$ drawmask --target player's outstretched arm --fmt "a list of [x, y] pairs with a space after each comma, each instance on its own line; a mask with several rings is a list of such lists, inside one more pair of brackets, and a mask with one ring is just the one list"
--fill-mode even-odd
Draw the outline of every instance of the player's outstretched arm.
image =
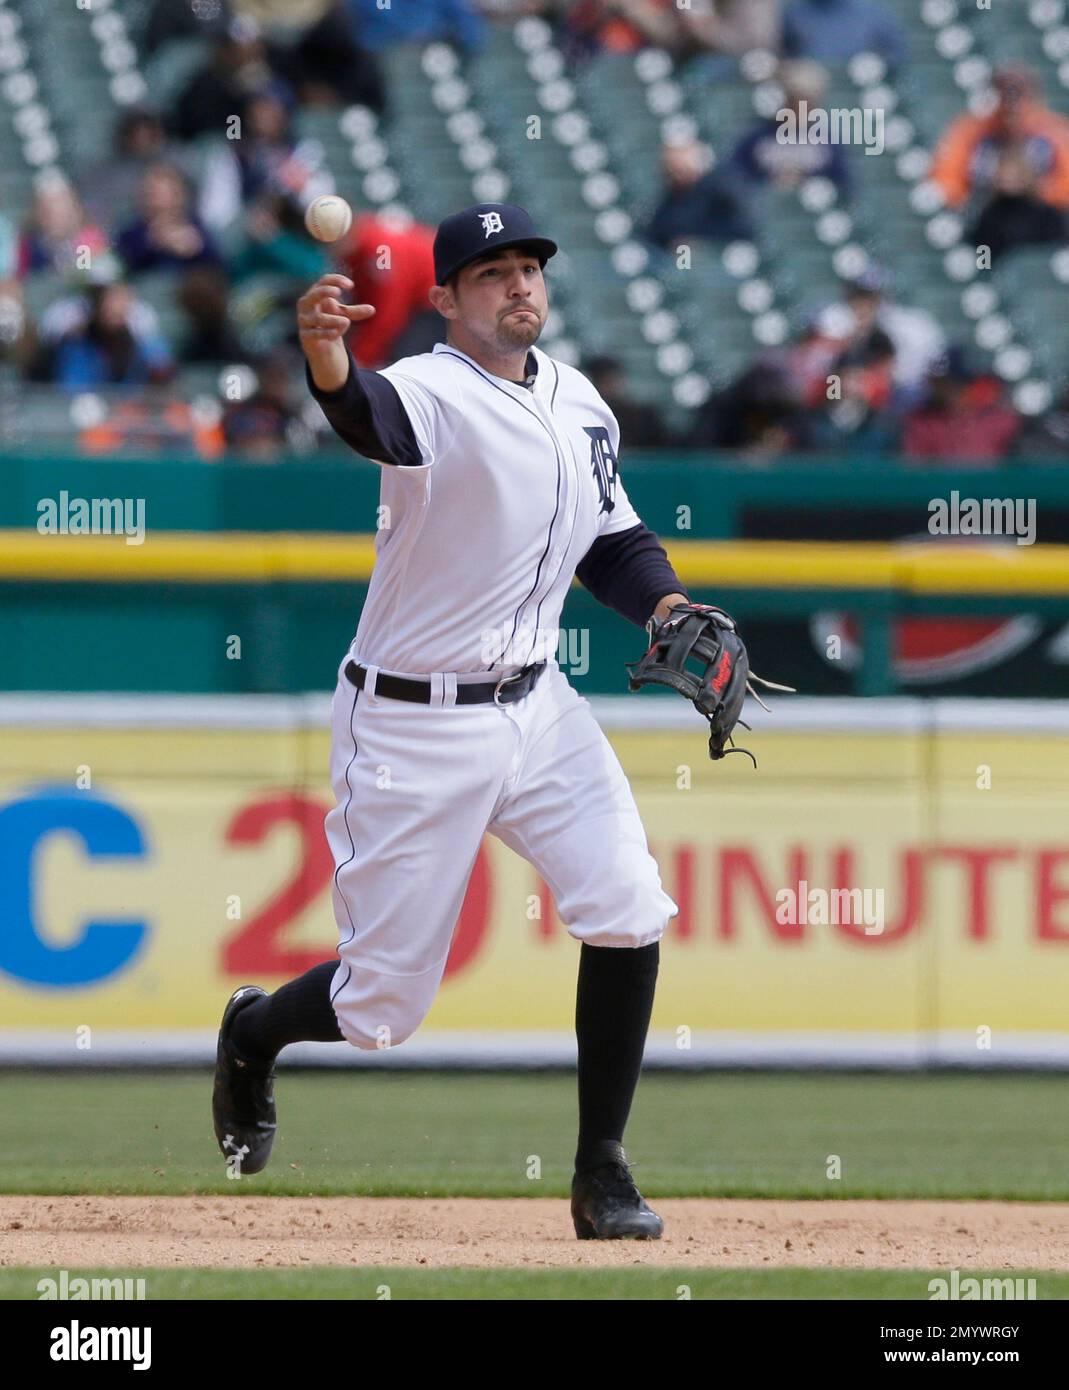
[[344, 338], [351, 324], [374, 315], [374, 305], [346, 305], [340, 302], [344, 291], [353, 289], [353, 282], [342, 274], [329, 273], [322, 276], [297, 302], [298, 334], [306, 357], [308, 386], [337, 435], [357, 453], [376, 462], [403, 467], [422, 466], [425, 461], [399, 393], [391, 381], [383, 374], [356, 366]]
[[349, 354], [344, 338], [351, 324], [369, 318], [377, 311], [370, 304], [348, 305], [340, 303], [340, 292], [354, 289], [352, 279], [334, 272], [322, 275], [297, 302], [299, 339], [307, 360], [313, 381], [320, 390], [329, 392], [341, 389], [349, 378]]

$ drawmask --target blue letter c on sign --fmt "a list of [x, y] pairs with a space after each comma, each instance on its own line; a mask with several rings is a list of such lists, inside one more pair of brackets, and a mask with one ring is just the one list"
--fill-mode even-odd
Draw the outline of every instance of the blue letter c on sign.
[[35, 921], [34, 852], [47, 836], [58, 831], [72, 832], [80, 838], [88, 855], [94, 858], [144, 855], [141, 832], [133, 819], [115, 805], [90, 794], [57, 787], [0, 807], [0, 970], [27, 983], [62, 988], [82, 986], [104, 980], [121, 969], [138, 950], [148, 929], [143, 921], [86, 921], [80, 939], [68, 946], [51, 946], [39, 936]]

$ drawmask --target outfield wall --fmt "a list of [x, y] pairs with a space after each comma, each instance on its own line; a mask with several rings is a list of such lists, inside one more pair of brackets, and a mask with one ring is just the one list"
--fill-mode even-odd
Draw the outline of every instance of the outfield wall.
[[[592, 702], [631, 779], [665, 883], [681, 909], [666, 936], [648, 1060], [657, 1065], [1069, 1066], [1069, 713], [1047, 702], [778, 700], [775, 715], [753, 712], [757, 772], [742, 757], [711, 765], [698, 719], [680, 700], [634, 697]], [[221, 1003], [236, 984], [255, 980], [270, 987], [334, 953], [329, 860], [321, 824], [330, 802], [326, 697], [0, 696], [0, 1063], [208, 1062]], [[476, 864], [442, 989], [423, 1031], [398, 1049], [377, 1054], [315, 1044], [286, 1053], [288, 1060], [363, 1065], [563, 1065], [574, 1061], [572, 1026], [577, 949], [533, 869], [489, 837]], [[880, 914], [857, 909], [880, 900]]]
[[[0, 532], [0, 688], [8, 692], [51, 690], [79, 693], [292, 694], [333, 685], [339, 654], [348, 648], [372, 572], [375, 540], [373, 534], [148, 531], [142, 546], [118, 534], [42, 534], [28, 527]], [[892, 543], [696, 539], [676, 531], [663, 533], [669, 559], [692, 597], [723, 605], [738, 620], [757, 668], [813, 696], [861, 695], [870, 698], [909, 692], [933, 696], [1018, 698], [1069, 696], [1069, 545], [1018, 545], [1010, 538], [926, 537]], [[602, 605], [576, 581], [569, 591], [557, 630], [557, 659], [584, 696], [616, 696], [626, 689], [625, 667], [639, 653], [634, 626]], [[480, 643], [494, 638], [478, 627]]]

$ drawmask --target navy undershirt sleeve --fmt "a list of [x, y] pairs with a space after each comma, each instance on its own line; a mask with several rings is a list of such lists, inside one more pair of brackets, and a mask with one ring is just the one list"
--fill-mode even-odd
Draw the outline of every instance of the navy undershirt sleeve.
[[400, 466], [421, 466], [423, 461], [420, 448], [398, 392], [389, 379], [374, 371], [358, 367], [349, 353], [349, 377], [343, 386], [334, 391], [322, 391], [316, 386], [306, 361], [306, 379], [311, 393], [320, 405], [328, 422], [343, 441], [366, 458]]
[[576, 570], [577, 577], [598, 601], [643, 628], [661, 599], [672, 593], [688, 593], [671, 566], [665, 551], [654, 533], [642, 523], [628, 530], [596, 539]]

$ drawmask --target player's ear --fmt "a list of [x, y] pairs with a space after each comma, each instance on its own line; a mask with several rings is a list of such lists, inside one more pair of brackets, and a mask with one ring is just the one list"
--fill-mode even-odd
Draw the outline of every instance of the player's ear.
[[451, 285], [447, 284], [446, 286], [433, 285], [428, 292], [431, 304], [444, 317], [453, 319], [456, 315], [455, 297]]

